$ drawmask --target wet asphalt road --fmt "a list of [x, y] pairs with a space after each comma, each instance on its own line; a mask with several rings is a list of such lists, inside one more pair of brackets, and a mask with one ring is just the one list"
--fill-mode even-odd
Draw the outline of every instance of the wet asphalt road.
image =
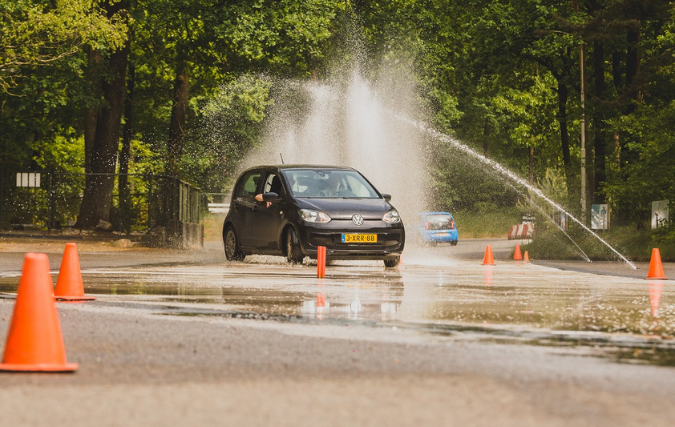
[[[385, 269], [378, 263], [340, 263], [328, 267], [326, 280], [316, 280], [314, 265], [289, 267], [276, 257], [251, 257], [244, 263], [226, 264], [217, 243], [200, 252], [80, 249], [86, 290], [99, 296], [97, 302], [58, 305], [69, 360], [81, 364], [74, 375], [0, 374], [0, 425], [336, 425], [595, 425], [671, 425], [674, 414], [675, 376], [672, 341], [675, 330], [675, 289], [671, 281], [645, 281], [632, 273], [616, 275], [624, 267], [614, 263], [586, 273], [572, 262], [566, 271], [509, 261], [513, 241], [466, 241], [454, 248], [437, 247], [406, 251], [401, 269]], [[5, 342], [22, 252], [1, 252], [0, 257], [0, 342]], [[498, 266], [479, 266], [486, 243], [492, 244]], [[49, 253], [54, 273], [58, 269], [59, 249], [43, 247]], [[607, 268], [613, 275], [600, 274]]]

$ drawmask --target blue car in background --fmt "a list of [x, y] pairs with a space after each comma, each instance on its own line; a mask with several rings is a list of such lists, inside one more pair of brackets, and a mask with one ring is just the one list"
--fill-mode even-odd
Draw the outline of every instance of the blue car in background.
[[426, 212], [421, 215], [420, 231], [423, 240], [432, 243], [449, 243], [454, 246], [458, 244], [458, 232], [454, 218], [449, 212]]

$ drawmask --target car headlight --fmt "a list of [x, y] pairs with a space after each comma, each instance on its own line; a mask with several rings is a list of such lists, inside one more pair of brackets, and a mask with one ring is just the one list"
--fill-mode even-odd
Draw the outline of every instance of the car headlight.
[[301, 209], [299, 212], [302, 219], [307, 222], [316, 222], [327, 223], [331, 221], [331, 219], [328, 215], [323, 212], [305, 209]]
[[397, 210], [396, 209], [392, 209], [383, 216], [383, 221], [387, 223], [394, 224], [399, 223], [401, 222], [401, 218]]

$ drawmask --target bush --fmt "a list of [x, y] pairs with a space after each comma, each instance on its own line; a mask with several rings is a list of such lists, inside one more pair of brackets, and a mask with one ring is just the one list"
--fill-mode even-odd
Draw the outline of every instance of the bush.
[[[528, 250], [531, 256], [538, 259], [553, 259], [574, 260], [583, 259], [583, 256], [575, 244], [592, 260], [601, 261], [621, 259], [614, 252], [589, 232], [579, 227], [570, 227], [569, 237], [554, 226], [538, 226], [535, 238], [531, 243], [524, 245], [523, 250]], [[621, 254], [632, 261], [650, 261], [652, 248], [658, 247], [663, 261], [675, 261], [675, 230], [669, 230], [665, 228], [639, 231], [634, 227], [625, 226], [598, 233], [600, 237]]]
[[479, 211], [460, 210], [451, 212], [455, 218], [460, 238], [502, 238], [507, 237], [510, 226], [520, 223], [521, 219], [521, 213], [519, 209], [514, 206], [509, 208], [496, 208]]

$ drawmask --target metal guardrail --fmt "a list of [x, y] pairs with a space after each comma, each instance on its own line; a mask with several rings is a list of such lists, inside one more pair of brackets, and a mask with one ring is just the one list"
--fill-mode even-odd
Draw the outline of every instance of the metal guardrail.
[[230, 193], [203, 193], [206, 200], [208, 212], [215, 214], [226, 214], [229, 210], [231, 195]]

